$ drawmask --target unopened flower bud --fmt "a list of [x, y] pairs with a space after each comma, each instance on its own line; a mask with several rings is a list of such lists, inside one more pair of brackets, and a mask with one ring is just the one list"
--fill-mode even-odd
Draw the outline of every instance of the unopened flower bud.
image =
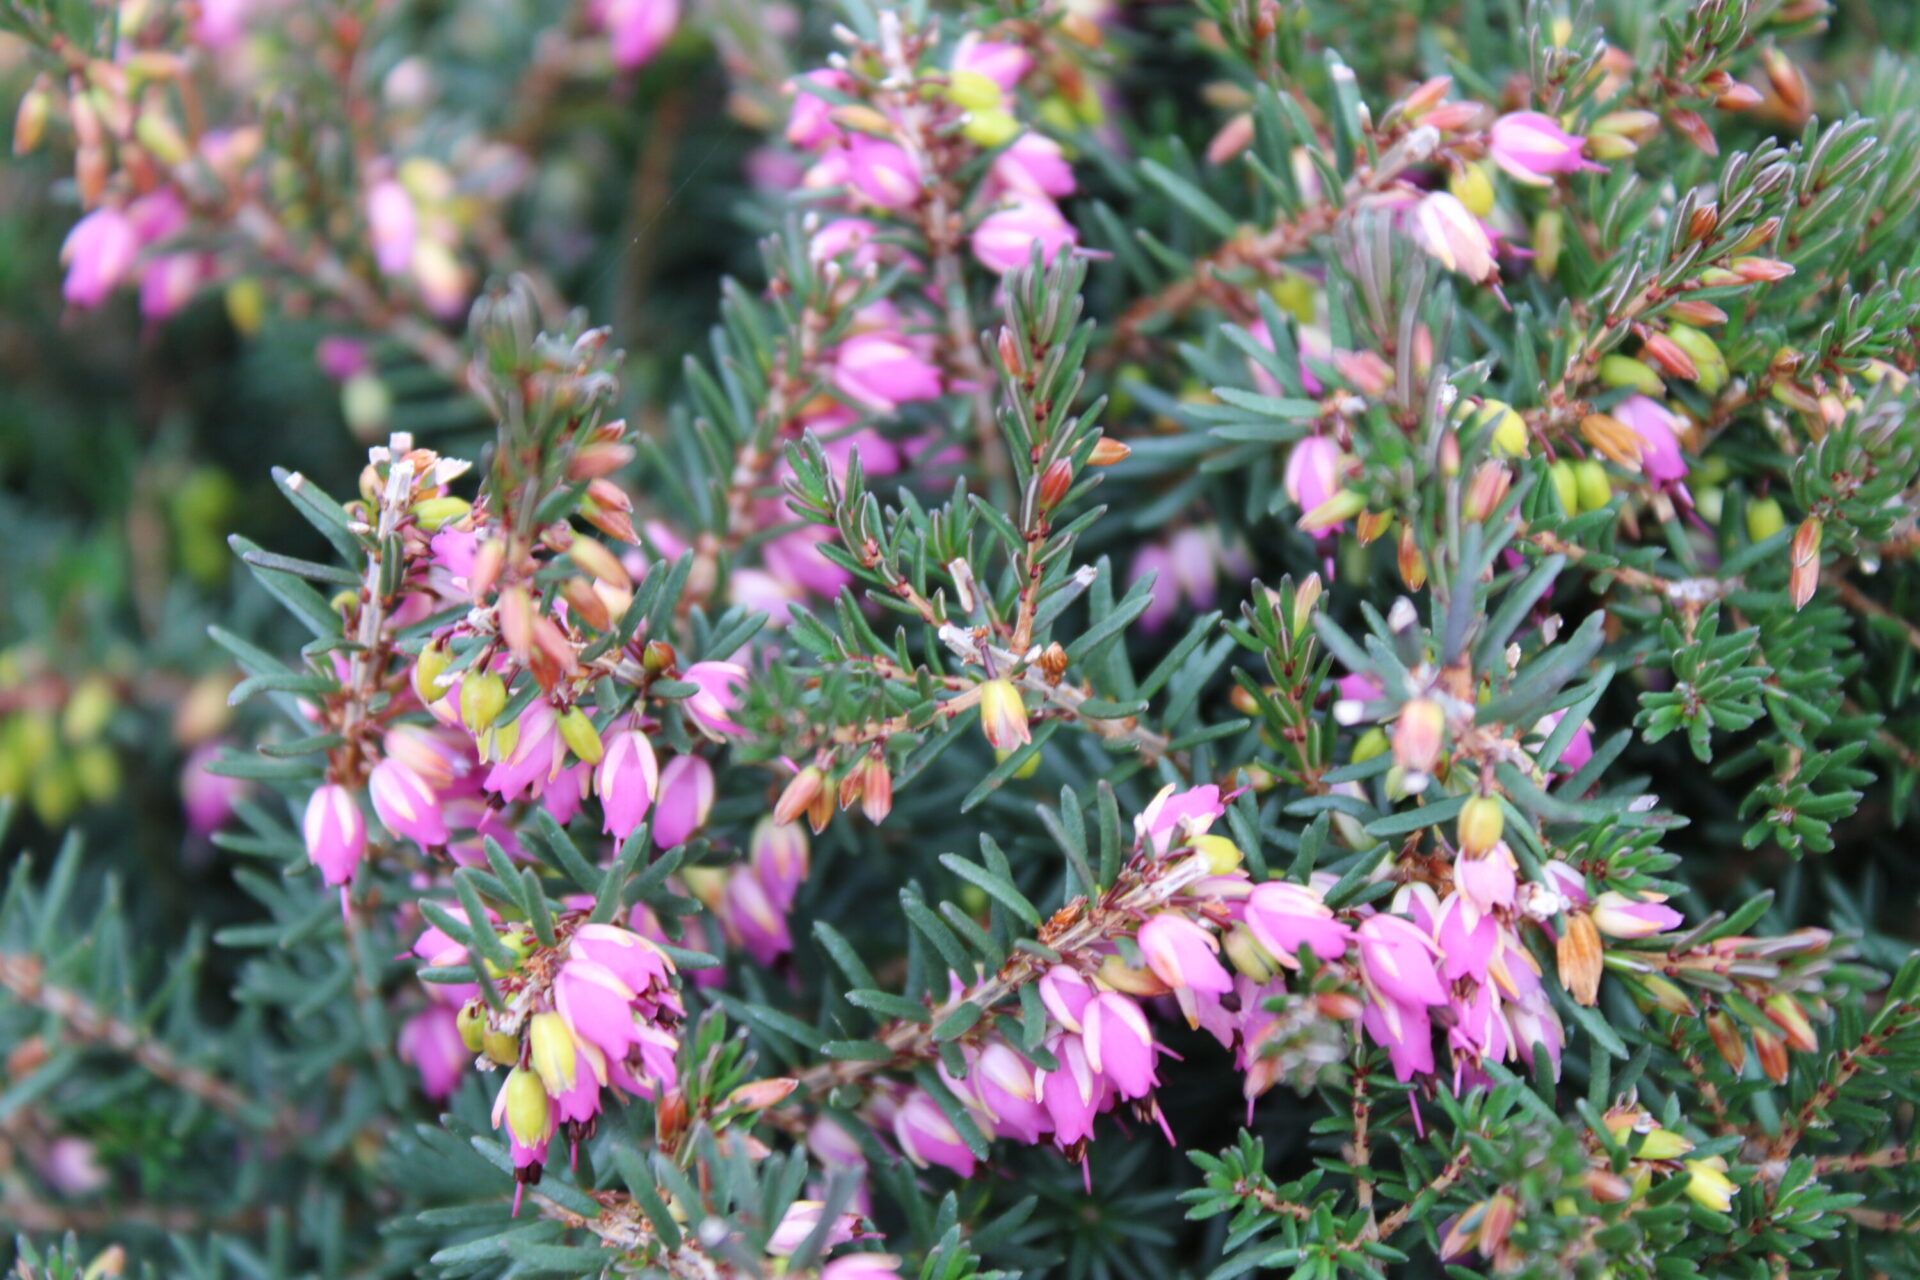
[[983, 683], [980, 687], [981, 722], [983, 731], [990, 745], [997, 749], [1008, 750], [1031, 743], [1031, 735], [1026, 711], [1021, 693], [1009, 679], [997, 678]]
[[1469, 857], [1480, 857], [1501, 840], [1504, 824], [1504, 813], [1499, 801], [1494, 797], [1476, 795], [1468, 798], [1459, 813], [1457, 821], [1457, 838], [1460, 852]]
[[1131, 453], [1130, 446], [1114, 438], [1103, 436], [1096, 443], [1088, 459], [1088, 465], [1103, 467], [1113, 465], [1125, 460]]
[[1574, 471], [1578, 492], [1579, 511], [1584, 512], [1604, 509], [1612, 500], [1612, 483], [1602, 463], [1588, 458], [1574, 465]]
[[749, 1082], [737, 1087], [727, 1096], [724, 1106], [729, 1109], [737, 1108], [746, 1111], [762, 1111], [777, 1105], [793, 1093], [798, 1086], [798, 1080], [791, 1078], [773, 1078]]
[[1771, 283], [1788, 278], [1796, 272], [1791, 264], [1776, 259], [1761, 257], [1741, 257], [1732, 261], [1732, 271], [1745, 283]]
[[1675, 320], [1695, 327], [1722, 324], [1728, 319], [1727, 313], [1713, 303], [1697, 299], [1684, 299], [1672, 304], [1667, 313]]
[[1817, 1035], [1805, 1012], [1792, 995], [1776, 992], [1763, 1003], [1762, 1009], [1768, 1019], [1778, 1027], [1788, 1047], [1799, 1052], [1814, 1052], [1819, 1048]]
[[1061, 458], [1050, 464], [1040, 478], [1038, 497], [1042, 511], [1050, 510], [1058, 505], [1066, 496], [1073, 480], [1072, 466], [1067, 459]]
[[864, 816], [877, 825], [884, 822], [891, 809], [893, 793], [892, 776], [883, 756], [872, 755], [858, 768], [863, 775], [861, 790], [861, 805]]
[[1820, 576], [1820, 551], [1823, 527], [1822, 520], [1809, 516], [1800, 524], [1791, 543], [1789, 589], [1796, 610], [1804, 607], [1811, 599], [1818, 587]]
[[43, 76], [38, 79], [21, 99], [14, 124], [13, 141], [13, 154], [17, 157], [24, 157], [37, 149], [44, 136], [46, 125], [51, 113], [51, 90]]
[[565, 744], [579, 760], [590, 765], [600, 763], [605, 750], [600, 736], [590, 717], [576, 704], [568, 708], [558, 719], [558, 730]]
[[469, 672], [461, 679], [459, 703], [462, 722], [470, 733], [477, 735], [489, 728], [503, 711], [508, 700], [508, 693], [504, 682], [500, 676], [491, 672]]
[[1717, 1158], [1712, 1160], [1691, 1160], [1684, 1163], [1689, 1176], [1685, 1190], [1688, 1197], [1703, 1207], [1723, 1214], [1729, 1212], [1737, 1188], [1724, 1171], [1724, 1161]]
[[783, 825], [793, 823], [810, 810], [825, 789], [825, 775], [818, 766], [808, 765], [795, 774], [785, 786], [776, 804], [773, 815], [775, 822]]
[[1492, 461], [1482, 462], [1471, 480], [1465, 497], [1464, 511], [1467, 518], [1476, 522], [1487, 520], [1505, 498], [1511, 486], [1512, 474], [1504, 464]]
[[1565, 242], [1565, 216], [1559, 209], [1545, 209], [1535, 219], [1533, 229], [1534, 260], [1533, 265], [1535, 271], [1542, 279], [1553, 280]]
[[1432, 773], [1444, 746], [1446, 724], [1444, 711], [1439, 703], [1427, 698], [1415, 698], [1402, 707], [1392, 737], [1394, 761], [1405, 769], [1427, 774]]
[[468, 575], [468, 590], [471, 598], [476, 602], [481, 602], [491, 592], [504, 564], [505, 543], [498, 539], [489, 539], [476, 550]]
[[467, 514], [471, 505], [465, 500], [452, 495], [424, 499], [414, 504], [409, 510], [419, 528], [429, 533], [436, 532]]
[[1646, 335], [1642, 350], [1645, 357], [1667, 375], [1693, 381], [1700, 375], [1691, 355], [1668, 335], [1660, 332], [1650, 332]]
[[1386, 752], [1390, 746], [1388, 736], [1382, 728], [1375, 726], [1370, 728], [1357, 739], [1351, 754], [1351, 763], [1359, 764], [1375, 758]]
[[1736, 1076], [1743, 1070], [1746, 1059], [1746, 1043], [1736, 1023], [1724, 1010], [1716, 1009], [1707, 1014], [1706, 1023], [1710, 1038], [1723, 1059]]
[[1631, 388], [1649, 396], [1658, 397], [1664, 393], [1664, 385], [1658, 375], [1646, 364], [1634, 358], [1616, 353], [1603, 357], [1598, 368], [1598, 376], [1605, 386]]
[[1753, 542], [1763, 541], [1785, 528], [1785, 513], [1779, 501], [1771, 497], [1756, 500], [1748, 505], [1745, 515], [1747, 533]]
[[548, 1011], [534, 1014], [530, 1021], [528, 1033], [529, 1061], [550, 1096], [557, 1097], [574, 1087], [577, 1077], [578, 1055], [573, 1035], [559, 1013]]
[[483, 1051], [486, 1031], [485, 1008], [481, 1001], [474, 999], [464, 1004], [456, 1014], [456, 1028], [463, 1044], [471, 1052], [477, 1054]]
[[1353, 489], [1342, 489], [1304, 514], [1298, 522], [1298, 526], [1303, 532], [1317, 533], [1334, 527], [1355, 516], [1365, 509], [1365, 497]]
[[509, 1074], [502, 1088], [497, 1109], [503, 1113], [508, 1128], [516, 1140], [524, 1147], [538, 1147], [552, 1136], [552, 1113], [548, 1092], [539, 1076], [529, 1069], [515, 1067]]

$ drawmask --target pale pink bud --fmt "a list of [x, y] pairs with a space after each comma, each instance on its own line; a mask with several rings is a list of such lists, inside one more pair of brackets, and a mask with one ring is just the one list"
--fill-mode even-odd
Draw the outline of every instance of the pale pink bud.
[[423, 1090], [429, 1098], [436, 1100], [447, 1098], [458, 1084], [462, 1072], [475, 1056], [462, 1042], [457, 1023], [457, 1013], [451, 1005], [435, 1002], [404, 1023], [398, 1038], [397, 1052], [400, 1059], [413, 1064], [420, 1073]]
[[949, 1169], [962, 1178], [970, 1178], [976, 1169], [976, 1160], [957, 1129], [926, 1090], [916, 1088], [908, 1096], [894, 1117], [894, 1135], [902, 1151], [913, 1164], [922, 1168], [934, 1163]]
[[714, 801], [715, 783], [711, 766], [702, 757], [695, 755], [680, 755], [672, 758], [660, 771], [660, 791], [653, 829], [654, 846], [664, 849], [684, 844], [706, 822]]
[[1073, 171], [1059, 143], [1040, 134], [1029, 132], [1023, 134], [995, 158], [990, 169], [991, 177], [1006, 190], [1021, 196], [1056, 199], [1071, 195], [1076, 187]]
[[744, 667], [732, 662], [705, 661], [693, 664], [683, 674], [683, 679], [699, 686], [699, 692], [684, 700], [683, 705], [692, 719], [711, 736], [717, 739], [743, 732], [743, 727], [732, 719], [730, 713], [738, 705], [738, 687], [747, 683], [748, 673]]
[[635, 729], [622, 729], [610, 735], [605, 741], [602, 758], [596, 769], [594, 787], [600, 797], [605, 818], [603, 831], [623, 841], [640, 826], [660, 789], [660, 772], [654, 751], [645, 735]]
[[1623, 939], [1640, 939], [1677, 928], [1685, 919], [1680, 913], [1663, 905], [1665, 895], [1651, 894], [1643, 901], [1616, 891], [1609, 890], [1598, 895], [1592, 910], [1594, 925], [1606, 936]]
[[793, 110], [786, 128], [786, 139], [795, 147], [806, 149], [816, 148], [841, 136], [841, 131], [831, 118], [833, 104], [810, 89], [815, 86], [843, 93], [851, 90], [852, 82], [845, 72], [823, 68], [807, 72], [789, 82], [789, 88], [794, 96]]
[[303, 833], [310, 862], [320, 869], [326, 885], [341, 885], [351, 880], [367, 849], [367, 832], [364, 818], [350, 791], [337, 784], [327, 784], [316, 789], [309, 801], [303, 818]]
[[1585, 140], [1562, 130], [1553, 118], [1538, 112], [1516, 112], [1500, 117], [1491, 127], [1489, 139], [1490, 158], [1516, 182], [1532, 186], [1549, 185], [1551, 175], [1586, 170], [1603, 172], [1605, 167], [1584, 159]]
[[955, 72], [968, 72], [984, 76], [995, 83], [1004, 92], [1013, 91], [1033, 66], [1032, 57], [1021, 44], [987, 40], [975, 32], [963, 37], [955, 49], [951, 70]]
[[1084, 1034], [1087, 1062], [1094, 1071], [1110, 1080], [1123, 1098], [1144, 1097], [1156, 1083], [1154, 1069], [1155, 1047], [1145, 1015], [1134, 1000], [1114, 992], [1101, 992], [1090, 1001], [1083, 1016]]
[[437, 797], [418, 772], [399, 759], [388, 757], [375, 765], [370, 774], [368, 787], [373, 806], [383, 825], [393, 835], [412, 839], [424, 849], [446, 844], [449, 838]]
[[1244, 902], [1244, 921], [1256, 941], [1284, 967], [1298, 968], [1297, 952], [1305, 944], [1323, 961], [1342, 958], [1352, 937], [1352, 929], [1343, 922], [1307, 887], [1274, 880], [1256, 886]]
[[417, 223], [414, 201], [407, 189], [395, 179], [388, 178], [374, 183], [367, 194], [367, 213], [370, 237], [377, 265], [383, 274], [399, 275], [408, 271], [413, 262]]
[[1661, 403], [1645, 395], [1633, 395], [1614, 408], [1612, 416], [1632, 430], [1639, 439], [1641, 469], [1650, 479], [1660, 482], [1682, 481], [1687, 473], [1687, 465], [1681, 451], [1677, 433], [1682, 421]]
[[1405, 1006], [1440, 1005], [1447, 1000], [1433, 961], [1438, 949], [1430, 937], [1411, 922], [1398, 916], [1377, 913], [1361, 923], [1358, 932], [1362, 970], [1369, 984], [1388, 999]]
[[169, 318], [182, 309], [195, 295], [204, 277], [205, 269], [202, 257], [194, 253], [174, 253], [155, 257], [142, 268], [139, 297], [141, 313], [146, 320], [157, 322]]
[[614, 64], [622, 70], [633, 70], [651, 60], [671, 35], [680, 17], [680, 0], [604, 0], [599, 20], [609, 36]]
[[1414, 207], [1411, 227], [1413, 238], [1428, 254], [1445, 267], [1477, 282], [1487, 281], [1496, 274], [1492, 241], [1484, 225], [1455, 197], [1443, 190], [1424, 195]]
[[836, 387], [855, 401], [875, 410], [889, 413], [903, 403], [937, 398], [943, 390], [939, 367], [916, 352], [904, 339], [891, 333], [871, 332], [851, 336], [836, 349], [831, 377]]
[[1136, 940], [1149, 969], [1171, 988], [1222, 994], [1233, 989], [1233, 980], [1217, 958], [1219, 942], [1213, 933], [1186, 917], [1168, 912], [1153, 917], [1140, 928]]
[[749, 858], [753, 873], [765, 887], [769, 897], [781, 911], [790, 909], [808, 872], [810, 857], [810, 842], [807, 832], [797, 823], [781, 824], [766, 816], [756, 825], [751, 836]]
[[1330, 498], [1340, 489], [1341, 452], [1337, 443], [1331, 439], [1319, 436], [1309, 436], [1297, 442], [1289, 453], [1283, 475], [1283, 487], [1290, 498], [1304, 511], [1315, 510]]
[[899, 144], [855, 134], [851, 139], [845, 153], [849, 180], [858, 192], [874, 205], [887, 210], [901, 210], [913, 205], [920, 195], [921, 177], [909, 154]]
[[974, 256], [990, 270], [1004, 274], [1028, 265], [1033, 246], [1040, 246], [1042, 262], [1051, 263], [1062, 250], [1077, 244], [1077, 232], [1050, 201], [1028, 197], [987, 216], [975, 228], [970, 241]]
[[79, 307], [99, 306], [131, 270], [138, 248], [138, 238], [133, 224], [123, 211], [101, 206], [75, 223], [63, 243], [59, 259], [68, 267], [62, 292], [67, 301]]

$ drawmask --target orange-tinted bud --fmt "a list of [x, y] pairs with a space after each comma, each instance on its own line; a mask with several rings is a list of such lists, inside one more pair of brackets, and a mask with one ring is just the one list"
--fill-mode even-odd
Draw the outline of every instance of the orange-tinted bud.
[[1042, 510], [1051, 510], [1065, 498], [1073, 480], [1073, 471], [1069, 461], [1063, 458], [1050, 464], [1040, 478], [1038, 498]]
[[1585, 911], [1573, 911], [1566, 914], [1567, 927], [1558, 940], [1556, 948], [1556, 961], [1561, 982], [1577, 1003], [1588, 1007], [1596, 1004], [1600, 979], [1603, 971], [1604, 959], [1600, 934], [1591, 917]]
[[825, 778], [821, 768], [810, 765], [797, 772], [783, 790], [776, 804], [773, 815], [775, 823], [785, 825], [794, 822], [813, 805], [824, 789]]
[[1724, 1010], [1715, 1009], [1706, 1016], [1706, 1024], [1711, 1039], [1723, 1059], [1736, 1075], [1742, 1072], [1746, 1059], [1746, 1043], [1736, 1023]]
[[1820, 550], [1823, 526], [1820, 518], [1808, 517], [1798, 527], [1791, 543], [1789, 588], [1796, 610], [1804, 607], [1811, 599], [1819, 585], [1820, 573]]
[[1125, 460], [1131, 453], [1130, 447], [1119, 440], [1103, 436], [1096, 443], [1089, 457], [1089, 465], [1103, 467], [1113, 465]]

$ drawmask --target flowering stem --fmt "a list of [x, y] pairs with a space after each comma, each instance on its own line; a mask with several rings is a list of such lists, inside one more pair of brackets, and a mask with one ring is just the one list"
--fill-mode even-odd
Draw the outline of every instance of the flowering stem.
[[880, 15], [880, 54], [888, 76], [882, 88], [894, 104], [895, 135], [923, 182], [922, 197], [916, 207], [932, 267], [933, 284], [943, 310], [944, 326], [942, 353], [950, 375], [967, 384], [980, 460], [985, 470], [990, 492], [1005, 488], [1011, 474], [994, 417], [990, 378], [980, 346], [980, 331], [971, 313], [961, 252], [962, 222], [949, 181], [933, 158], [934, 135], [930, 113], [918, 94], [914, 64], [908, 53], [899, 14], [888, 9]]

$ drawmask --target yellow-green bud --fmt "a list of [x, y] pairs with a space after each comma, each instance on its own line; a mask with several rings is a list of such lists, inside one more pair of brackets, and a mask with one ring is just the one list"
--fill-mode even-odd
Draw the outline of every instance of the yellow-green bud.
[[1696, 383], [1708, 394], [1717, 394], [1726, 384], [1729, 377], [1729, 368], [1726, 358], [1712, 338], [1700, 330], [1681, 324], [1668, 324], [1667, 336], [1693, 360], [1697, 373]]
[[1230, 962], [1237, 971], [1257, 983], [1263, 983], [1271, 979], [1277, 970], [1277, 962], [1259, 943], [1244, 925], [1238, 925], [1226, 931], [1223, 941], [1223, 948]]
[[462, 681], [459, 700], [462, 719], [469, 732], [477, 734], [489, 728], [505, 707], [508, 697], [504, 681], [496, 673], [486, 672], [475, 674], [470, 672]]
[[602, 740], [591, 720], [581, 708], [576, 705], [568, 708], [558, 719], [558, 730], [563, 740], [576, 757], [587, 764], [599, 764], [604, 753]]
[[1477, 163], [1468, 163], [1449, 175], [1448, 186], [1450, 193], [1476, 217], [1484, 219], [1492, 212], [1495, 200], [1495, 192], [1485, 166]]
[[1490, 444], [1493, 454], [1503, 457], [1518, 457], [1528, 454], [1529, 434], [1526, 422], [1518, 412], [1505, 402], [1489, 398], [1482, 401], [1481, 407], [1473, 416], [1474, 425], [1484, 428], [1491, 422], [1492, 428]]
[[1564, 246], [1564, 217], [1560, 211], [1550, 209], [1542, 212], [1536, 219], [1534, 226], [1534, 269], [1542, 279], [1552, 279], [1557, 271], [1557, 264]]
[[1000, 86], [988, 76], [978, 72], [962, 70], [951, 73], [945, 96], [954, 104], [969, 112], [982, 112], [999, 110], [1002, 105], [1002, 92]]
[[111, 683], [101, 676], [87, 676], [74, 686], [62, 714], [62, 732], [67, 742], [76, 744], [92, 740], [105, 728], [113, 713], [117, 700]]
[[1022, 131], [1019, 123], [1010, 113], [995, 109], [971, 112], [961, 131], [962, 135], [980, 147], [988, 149], [999, 147], [1013, 140]]
[[1571, 517], [1579, 512], [1579, 485], [1574, 463], [1564, 458], [1553, 463], [1549, 469], [1549, 477], [1554, 492], [1563, 513]]
[[1467, 856], [1476, 857], [1491, 849], [1500, 839], [1503, 831], [1504, 815], [1499, 801], [1492, 797], [1476, 795], [1468, 798], [1459, 813], [1457, 823], [1457, 837], [1460, 851]]
[[1706, 1160], [1692, 1160], [1684, 1162], [1690, 1177], [1685, 1189], [1687, 1196], [1702, 1206], [1721, 1214], [1730, 1210], [1736, 1187], [1726, 1173], [1714, 1163]]
[[[1036, 752], [1032, 755], [1015, 770], [1013, 776], [1018, 779], [1023, 780], [1029, 779], [1037, 773], [1041, 761], [1040, 753]], [[1003, 762], [1013, 753], [1009, 749], [995, 749], [994, 755], [997, 763]]]
[[1360, 764], [1382, 755], [1389, 749], [1390, 743], [1386, 732], [1378, 726], [1370, 728], [1359, 737], [1354, 746], [1351, 757], [1351, 763]]
[[1756, 500], [1746, 508], [1746, 525], [1749, 536], [1754, 542], [1760, 542], [1783, 530], [1786, 522], [1783, 508], [1777, 499], [1769, 497]]
[[1205, 859], [1211, 872], [1216, 875], [1227, 875], [1240, 866], [1243, 860], [1243, 854], [1232, 841], [1222, 836], [1206, 834], [1191, 838], [1191, 847]]
[[530, 1063], [549, 1095], [557, 1096], [573, 1088], [577, 1080], [578, 1054], [572, 1034], [559, 1012], [536, 1013], [530, 1021], [528, 1033]]
[[443, 644], [433, 643], [423, 650], [416, 660], [412, 673], [412, 686], [416, 696], [423, 705], [429, 705], [443, 697], [447, 691], [436, 683], [452, 662], [452, 654]]
[[377, 374], [362, 372], [349, 377], [341, 388], [341, 410], [349, 429], [357, 438], [366, 439], [379, 435], [389, 420], [393, 403], [391, 393], [382, 379]]
[[448, 524], [463, 517], [470, 509], [470, 504], [464, 499], [451, 495], [420, 500], [409, 509], [419, 527], [428, 533], [438, 532]]
[[456, 1026], [463, 1045], [471, 1052], [477, 1054], [483, 1052], [487, 1032], [484, 1006], [479, 1000], [472, 1000], [463, 1005], [456, 1015]]
[[520, 1054], [520, 1045], [518, 1037], [492, 1028], [483, 1031], [482, 1048], [487, 1057], [500, 1065], [511, 1066], [517, 1062]]
[[1676, 1159], [1693, 1149], [1693, 1144], [1681, 1135], [1665, 1128], [1657, 1128], [1647, 1133], [1638, 1150], [1638, 1159], [1667, 1160]]
[[1603, 465], [1596, 460], [1586, 459], [1575, 465], [1580, 510], [1584, 512], [1603, 509], [1613, 499], [1611, 481]]
[[1652, 368], [1636, 359], [1616, 353], [1606, 356], [1601, 360], [1598, 371], [1600, 380], [1608, 387], [1630, 388], [1647, 395], [1657, 397], [1664, 394], [1664, 385]]
[[507, 1124], [514, 1137], [524, 1146], [536, 1146], [550, 1138], [552, 1130], [552, 1114], [548, 1093], [539, 1076], [523, 1068], [514, 1068], [503, 1087], [502, 1103]]

